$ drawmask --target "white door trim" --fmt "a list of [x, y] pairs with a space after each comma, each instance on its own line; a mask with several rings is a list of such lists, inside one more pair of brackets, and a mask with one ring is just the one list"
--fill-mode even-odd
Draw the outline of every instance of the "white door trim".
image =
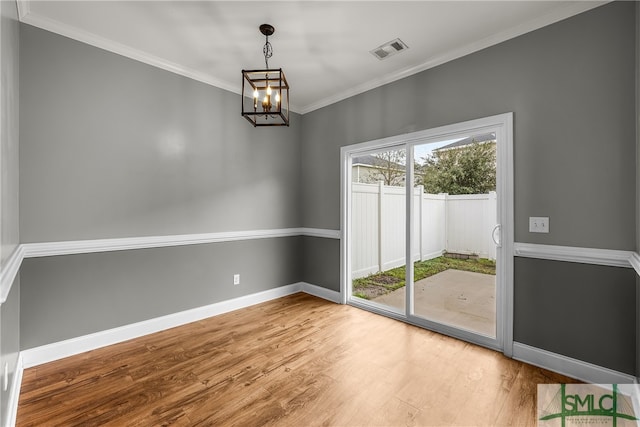
[[[411, 147], [415, 145], [467, 136], [470, 132], [477, 133], [495, 131], [499, 144], [497, 160], [497, 188], [499, 196], [498, 216], [501, 220], [501, 247], [498, 251], [501, 261], [499, 265], [500, 270], [498, 275], [501, 279], [497, 285], [498, 328], [497, 337], [498, 347], [510, 358], [513, 354], [513, 258], [514, 236], [514, 182], [513, 159], [513, 112], [497, 115], [434, 128], [341, 147], [341, 229], [343, 233], [341, 244], [341, 300], [345, 304], [351, 291], [351, 237], [350, 233], [351, 213], [351, 156], [398, 146]], [[408, 219], [409, 228], [413, 223]], [[407, 205], [411, 206], [411, 196]], [[411, 244], [407, 238], [407, 245]]]

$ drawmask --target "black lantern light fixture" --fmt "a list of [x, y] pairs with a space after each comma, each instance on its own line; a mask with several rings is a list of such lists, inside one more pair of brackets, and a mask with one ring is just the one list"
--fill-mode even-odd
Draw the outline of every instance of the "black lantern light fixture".
[[265, 69], [255, 70], [242, 70], [242, 115], [255, 126], [289, 126], [289, 86], [282, 69], [269, 69], [268, 59], [272, 56], [273, 50], [268, 38], [275, 33], [274, 27], [268, 24], [263, 24], [259, 28], [266, 39], [263, 51], [265, 62]]

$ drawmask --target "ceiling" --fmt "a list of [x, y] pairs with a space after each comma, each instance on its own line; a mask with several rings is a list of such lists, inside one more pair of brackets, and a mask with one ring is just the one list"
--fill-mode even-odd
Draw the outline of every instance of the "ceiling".
[[[495, 44], [606, 3], [600, 1], [265, 1], [41, 1], [18, 0], [20, 21], [240, 94], [241, 69], [264, 68], [263, 46], [266, 39], [258, 30], [259, 24], [268, 23], [275, 27], [275, 33], [270, 39], [274, 52], [269, 64], [271, 68], [283, 68], [291, 87], [291, 106], [293, 111], [305, 113]], [[410, 48], [384, 60], [377, 59], [369, 51], [398, 37]]]

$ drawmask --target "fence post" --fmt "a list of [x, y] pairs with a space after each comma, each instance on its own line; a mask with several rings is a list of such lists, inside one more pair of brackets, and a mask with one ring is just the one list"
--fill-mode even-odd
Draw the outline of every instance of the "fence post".
[[438, 193], [444, 196], [444, 247], [445, 245], [444, 251], [448, 253], [449, 245], [449, 193]]
[[383, 242], [384, 222], [383, 213], [384, 185], [384, 181], [379, 181], [378, 184], [378, 242], [378, 271], [382, 271], [383, 265]]

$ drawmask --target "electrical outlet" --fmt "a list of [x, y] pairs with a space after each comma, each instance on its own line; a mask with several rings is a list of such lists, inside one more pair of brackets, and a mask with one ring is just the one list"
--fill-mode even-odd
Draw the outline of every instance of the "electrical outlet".
[[235, 285], [239, 285], [240, 283], [240, 274], [234, 274], [233, 279], [233, 284]]
[[529, 232], [536, 233], [549, 233], [549, 217], [529, 217]]

